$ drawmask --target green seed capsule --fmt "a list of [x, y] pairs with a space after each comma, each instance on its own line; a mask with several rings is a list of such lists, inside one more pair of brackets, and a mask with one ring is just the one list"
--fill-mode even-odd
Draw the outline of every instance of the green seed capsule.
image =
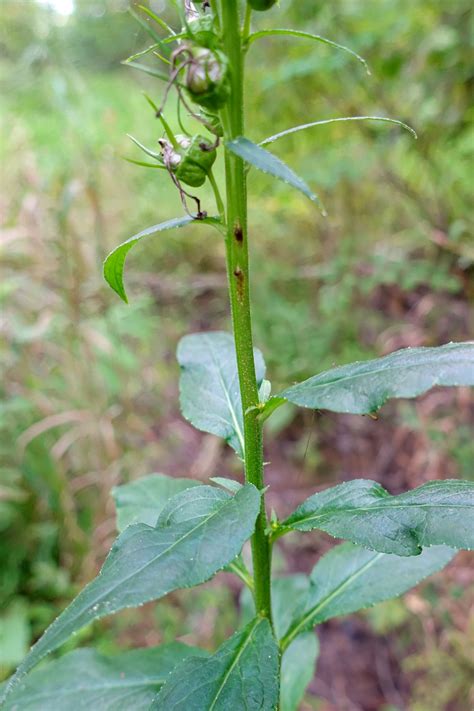
[[189, 35], [193, 42], [201, 47], [212, 49], [216, 48], [219, 42], [219, 39], [215, 31], [215, 17], [211, 14], [206, 14], [190, 21], [188, 24], [187, 28]]
[[223, 128], [219, 116], [213, 113], [208, 112], [204, 109], [200, 109], [199, 116], [201, 118], [202, 122], [211, 133], [220, 138], [224, 136]]
[[230, 84], [228, 60], [224, 54], [218, 50], [212, 50], [205, 48], [192, 49], [192, 58], [187, 69], [186, 80], [186, 87], [189, 95], [194, 102], [213, 112], [219, 110], [227, 101], [230, 91]]
[[195, 187], [199, 187], [203, 185], [212, 166], [216, 158], [217, 153], [214, 145], [210, 143], [208, 139], [200, 135], [190, 138], [183, 136], [176, 136], [176, 139], [181, 149], [179, 154], [180, 158], [175, 167], [172, 167], [173, 171], [178, 179], [189, 186]]
[[270, 9], [276, 2], [276, 0], [247, 0], [251, 8], [257, 11], [264, 11]]

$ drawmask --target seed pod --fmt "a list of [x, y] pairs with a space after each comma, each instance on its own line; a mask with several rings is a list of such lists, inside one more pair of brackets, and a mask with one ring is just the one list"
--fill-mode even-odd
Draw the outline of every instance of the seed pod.
[[213, 113], [208, 112], [204, 109], [201, 109], [198, 116], [207, 129], [216, 136], [220, 138], [224, 136], [223, 128], [219, 116]]
[[189, 22], [187, 26], [187, 30], [190, 37], [195, 44], [208, 49], [215, 49], [218, 45], [219, 39], [215, 31], [215, 17], [211, 14], [205, 14]]
[[192, 58], [188, 66], [186, 76], [186, 87], [189, 95], [194, 102], [213, 112], [219, 110], [227, 101], [230, 91], [229, 67], [227, 58], [221, 51], [204, 48], [192, 48]]
[[[191, 138], [183, 136], [175, 136], [180, 148], [179, 153], [174, 152], [171, 156], [170, 168], [179, 180], [188, 185], [194, 187], [199, 187], [203, 185], [212, 166], [215, 160], [217, 155], [215, 146], [207, 139], [199, 134]], [[176, 160], [176, 155], [180, 157]]]
[[276, 0], [247, 0], [251, 8], [257, 11], [264, 11], [270, 9], [276, 2]]

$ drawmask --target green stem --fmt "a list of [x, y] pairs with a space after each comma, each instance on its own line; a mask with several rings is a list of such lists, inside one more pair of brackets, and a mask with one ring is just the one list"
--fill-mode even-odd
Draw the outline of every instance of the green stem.
[[[249, 291], [249, 272], [247, 218], [247, 195], [246, 174], [243, 161], [226, 150], [225, 159], [227, 205], [227, 229], [226, 244], [227, 266], [232, 319], [244, 418], [245, 462], [246, 481], [253, 484], [262, 491], [264, 487], [262, 426], [257, 416], [259, 399], [254, 360]], [[221, 116], [226, 142], [244, 134], [244, 98], [243, 83], [244, 75], [242, 38], [240, 32], [240, 20], [239, 3], [232, 0], [221, 0], [220, 13], [224, 51], [228, 57], [231, 70], [231, 95]], [[269, 540], [266, 534], [267, 522], [264, 493], [262, 493], [261, 511], [257, 519], [255, 531], [251, 541], [256, 608], [258, 613], [271, 620], [271, 598], [270, 594], [271, 560]]]
[[212, 169], [208, 173], [209, 182], [210, 182], [214, 195], [218, 212], [221, 219], [224, 221], [225, 217], [225, 209], [219, 189], [218, 185], [215, 179]]

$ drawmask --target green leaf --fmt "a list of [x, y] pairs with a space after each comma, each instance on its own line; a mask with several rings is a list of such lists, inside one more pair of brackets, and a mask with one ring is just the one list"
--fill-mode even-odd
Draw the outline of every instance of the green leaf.
[[163, 160], [161, 154], [158, 152], [148, 148], [137, 139], [133, 136], [131, 134], [127, 134], [127, 137], [138, 147], [147, 155], [153, 158], [158, 161], [161, 166], [164, 167]]
[[114, 291], [128, 304], [128, 301], [123, 281], [123, 277], [125, 261], [128, 253], [137, 242], [144, 238], [166, 230], [183, 227], [193, 223], [211, 225], [218, 228], [222, 224], [218, 218], [213, 217], [200, 219], [189, 215], [178, 218], [175, 218], [159, 224], [154, 225], [138, 233], [121, 244], [112, 251], [106, 258], [104, 262], [104, 278]]
[[141, 10], [157, 23], [164, 30], [169, 32], [171, 36], [168, 40], [178, 38], [175, 32], [170, 25], [169, 25], [161, 18], [150, 9], [143, 5], [138, 5], [138, 8]]
[[224, 477], [210, 477], [210, 481], [224, 488], [232, 493], [236, 493], [242, 486], [242, 484], [236, 480]]
[[349, 542], [335, 547], [317, 563], [311, 574], [311, 585], [306, 600], [282, 641], [282, 648], [286, 649], [298, 635], [314, 626], [334, 617], [345, 615], [371, 606], [378, 602], [397, 597], [416, 585], [424, 578], [442, 569], [455, 556], [455, 551], [445, 546], [438, 546], [425, 549], [419, 556], [403, 557], [370, 551]]
[[463, 343], [452, 343], [434, 348], [407, 348], [377, 359], [340, 366], [312, 377], [283, 391], [279, 396], [297, 405], [315, 409], [327, 409], [335, 412], [359, 414], [370, 414], [376, 412], [389, 398], [412, 398], [422, 394], [434, 386], [461, 386], [474, 385], [474, 341]]
[[[281, 665], [280, 698], [280, 711], [296, 711], [304, 695], [304, 691], [314, 675], [316, 661], [319, 650], [318, 640], [314, 631], [304, 633], [293, 640], [283, 654]], [[277, 639], [281, 639], [288, 631], [299, 608], [305, 600], [308, 594], [310, 583], [308, 576], [298, 574], [281, 578], [277, 578], [272, 581], [272, 607], [274, 628]], [[242, 617], [244, 621], [251, 619], [255, 613], [255, 605], [249, 590], [244, 589], [241, 596], [241, 605]]]
[[[224, 438], [243, 460], [244, 456], [243, 415], [234, 343], [233, 337], [226, 332], [195, 333], [184, 337], [178, 345], [177, 358], [181, 368], [180, 387], [180, 402], [183, 415], [196, 428]], [[265, 367], [262, 354], [255, 348], [254, 357], [258, 385], [264, 379]]]
[[290, 185], [301, 192], [311, 200], [317, 202], [320, 206], [323, 214], [326, 214], [317, 195], [313, 193], [304, 180], [297, 175], [282, 161], [271, 153], [244, 137], [239, 137], [226, 143], [226, 148], [250, 165], [254, 166], [259, 170], [272, 176]]
[[280, 687], [280, 711], [298, 711], [307, 687], [315, 675], [316, 662], [319, 654], [319, 642], [314, 632], [310, 631], [302, 634], [295, 638], [287, 648], [282, 657]]
[[431, 481], [413, 490], [397, 496], [391, 496], [379, 483], [361, 479], [347, 482], [313, 495], [297, 508], [293, 514], [281, 524], [281, 533], [290, 530], [309, 531], [316, 528], [324, 531], [335, 537], [343, 538], [377, 551], [405, 556], [418, 555], [423, 547], [442, 544], [461, 549], [474, 549], [474, 483], [460, 480]]
[[349, 54], [360, 62], [365, 68], [368, 75], [370, 75], [370, 71], [367, 64], [366, 60], [349, 48], [319, 35], [291, 29], [270, 29], [268, 30], [262, 30], [251, 34], [248, 39], [248, 43], [249, 45], [260, 38], [272, 36], [284, 36], [284, 35], [316, 41], [345, 52]]
[[221, 489], [205, 486], [188, 489], [172, 497], [162, 510], [155, 528], [142, 524], [129, 525], [115, 542], [97, 578], [91, 582], [53, 623], [34, 646], [10, 682], [9, 689], [46, 655], [61, 645], [73, 634], [90, 622], [128, 607], [138, 606], [146, 602], [159, 599], [171, 591], [203, 583], [237, 556], [246, 540], [251, 536], [260, 505], [260, 492], [252, 485], [246, 484], [232, 497]]
[[167, 501], [176, 494], [189, 488], [197, 486], [201, 483], [192, 479], [171, 477], [163, 474], [152, 474], [127, 484], [113, 488], [112, 495], [115, 501], [117, 516], [117, 527], [120, 532], [130, 524], [143, 523], [151, 526], [155, 526], [159, 515]]
[[142, 57], [149, 53], [158, 49], [162, 46], [161, 43], [155, 43], [138, 52], [131, 55], [121, 62], [122, 64], [126, 64]]
[[278, 702], [279, 652], [268, 621], [263, 618], [256, 618], [241, 631], [236, 633], [219, 648], [216, 653], [207, 659], [189, 659], [178, 666], [171, 674], [151, 707], [150, 711], [204, 711], [229, 711], [229, 709], [254, 709], [260, 711], [274, 711]]
[[156, 70], [146, 65], [134, 61], [126, 60], [120, 63], [125, 66], [130, 67], [138, 70], [150, 75], [163, 81], [168, 82], [170, 77], [165, 73]]
[[77, 709], [90, 708], [94, 711], [122, 711], [127, 708], [137, 711], [148, 711], [153, 700], [173, 669], [189, 657], [208, 656], [204, 650], [177, 642], [159, 647], [129, 651], [112, 656], [105, 656], [92, 649], [78, 649], [50, 663], [44, 668], [36, 670], [16, 687], [4, 706], [4, 711], [50, 711], [54, 709], [62, 711], [77, 711]]
[[393, 124], [401, 127], [410, 132], [416, 139], [417, 137], [416, 131], [407, 124], [398, 120], [385, 117], [371, 116], [355, 116], [351, 117], [340, 117], [316, 121], [292, 127], [269, 137], [259, 143], [260, 146], [264, 146], [274, 142], [279, 139], [288, 135], [314, 127], [319, 126], [343, 122], [362, 121], [375, 121]]

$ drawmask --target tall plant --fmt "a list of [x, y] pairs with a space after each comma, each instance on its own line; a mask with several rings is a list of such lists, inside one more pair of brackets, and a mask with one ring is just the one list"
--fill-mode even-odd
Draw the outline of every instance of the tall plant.
[[[165, 171], [179, 192], [186, 214], [144, 230], [116, 248], [105, 260], [104, 276], [113, 289], [126, 301], [123, 274], [127, 253], [141, 238], [194, 223], [216, 229], [225, 241], [233, 334], [218, 332], [192, 334], [181, 339], [177, 355], [181, 371], [180, 394], [182, 413], [197, 428], [224, 438], [241, 459], [246, 483], [215, 477], [210, 485], [155, 474], [114, 490], [120, 533], [99, 574], [42, 635], [4, 690], [4, 708], [67, 709], [90, 705], [95, 709], [227, 710], [231, 708], [290, 711], [296, 709], [312, 676], [317, 655], [317, 640], [312, 629], [326, 620], [355, 611], [404, 593], [425, 577], [445, 566], [460, 548], [474, 547], [474, 484], [462, 481], [434, 481], [394, 497], [374, 481], [357, 479], [312, 495], [284, 520], [267, 516], [263, 450], [263, 422], [287, 402], [304, 407], [346, 413], [373, 414], [390, 398], [412, 398], [435, 386], [474, 385], [474, 343], [452, 343], [436, 348], [405, 349], [374, 360], [340, 366], [272, 395], [262, 354], [253, 347], [249, 287], [247, 203], [247, 173], [251, 166], [285, 182], [316, 202], [320, 202], [307, 183], [264, 147], [287, 134], [311, 128], [327, 121], [316, 121], [285, 130], [257, 144], [247, 138], [244, 123], [244, 70], [247, 53], [255, 41], [278, 35], [320, 42], [365, 61], [349, 49], [320, 36], [287, 29], [251, 30], [252, 12], [269, 10], [276, 0], [206, 0], [199, 2], [173, 0], [182, 24], [178, 33], [144, 6], [138, 19], [153, 37], [153, 44], [140, 55], [152, 54], [164, 64], [165, 70], [144, 63], [136, 54], [128, 63], [166, 82], [161, 106], [148, 99], [164, 129], [158, 148], [150, 149], [133, 139], [151, 160], [135, 162]], [[126, 652], [109, 659], [90, 649], [78, 649], [25, 676], [42, 659], [90, 622], [125, 608], [160, 599], [171, 591], [204, 583], [222, 569], [236, 574], [249, 590], [243, 601], [243, 626], [212, 654], [178, 643]], [[289, 532], [317, 529], [346, 540], [320, 559], [309, 576], [291, 576], [271, 580], [272, 548], [277, 540]], [[181, 134], [176, 136], [163, 116], [169, 92], [176, 91]], [[208, 182], [214, 191], [217, 214], [210, 216], [193, 190]], [[219, 151], [225, 155], [225, 197], [211, 170]], [[379, 120], [413, 129], [398, 121], [382, 117], [353, 116], [331, 121]], [[183, 108], [202, 128], [190, 134], [183, 122]], [[240, 551], [250, 538], [252, 559], [251, 570], [246, 566]]]

